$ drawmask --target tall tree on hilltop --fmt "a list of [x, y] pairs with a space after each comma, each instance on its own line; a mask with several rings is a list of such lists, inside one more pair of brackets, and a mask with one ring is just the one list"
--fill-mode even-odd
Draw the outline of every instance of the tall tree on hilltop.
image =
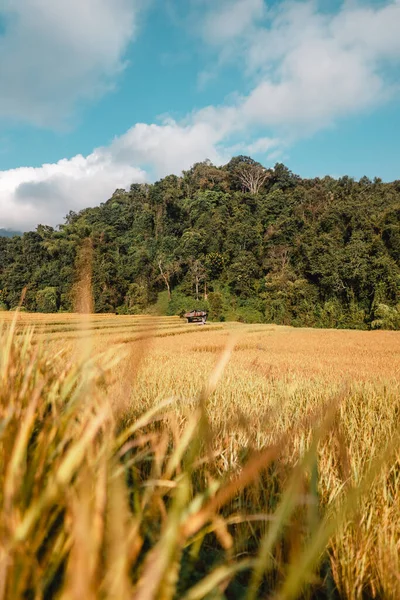
[[266, 169], [260, 165], [251, 165], [243, 164], [237, 171], [238, 177], [242, 184], [243, 191], [247, 191], [253, 194], [258, 194], [261, 188], [264, 184], [271, 176], [271, 172]]
[[235, 157], [227, 164], [225, 168], [231, 175], [231, 177], [237, 188], [244, 192], [249, 192], [252, 194], [258, 194], [261, 188], [271, 176], [271, 171], [264, 167], [258, 162], [249, 157], [240, 155], [240, 156]]

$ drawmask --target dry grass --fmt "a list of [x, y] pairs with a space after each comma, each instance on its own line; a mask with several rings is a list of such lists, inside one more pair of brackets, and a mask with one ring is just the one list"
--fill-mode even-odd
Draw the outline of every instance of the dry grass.
[[0, 376], [2, 380], [0, 426], [0, 598], [201, 598], [316, 597], [366, 598], [400, 598], [400, 476], [398, 428], [400, 409], [400, 334], [392, 332], [325, 331], [231, 324], [189, 327], [177, 318], [88, 316], [84, 322], [80, 315], [16, 315], [15, 332], [10, 331], [12, 315], [3, 313], [6, 324], [1, 335]]

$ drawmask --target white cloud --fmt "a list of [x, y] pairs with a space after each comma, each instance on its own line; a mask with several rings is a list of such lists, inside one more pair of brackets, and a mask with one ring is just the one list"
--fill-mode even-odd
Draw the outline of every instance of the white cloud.
[[219, 2], [213, 3], [213, 7], [206, 15], [202, 29], [202, 34], [207, 41], [214, 44], [221, 45], [240, 36], [245, 32], [248, 33], [254, 22], [263, 17], [266, 10], [264, 0], [220, 0]]
[[185, 124], [179, 124], [171, 120], [159, 125], [138, 124], [133, 127], [125, 134], [113, 142], [109, 150], [118, 162], [129, 162], [145, 166], [157, 177], [161, 177], [171, 173], [178, 173], [188, 168], [195, 162], [208, 158], [217, 164], [221, 163], [223, 159], [217, 145], [223, 140], [224, 132], [206, 120], [197, 119]]
[[[266, 20], [262, 14], [254, 20], [254, 14], [249, 11], [252, 27], [243, 20], [243, 27], [238, 29], [236, 42], [223, 47], [219, 60], [223, 63], [228, 58], [242, 61], [246, 72], [255, 82], [251, 93], [236, 105], [238, 122], [248, 125], [268, 127], [294, 137], [312, 132], [333, 123], [338, 118], [372, 108], [392, 97], [395, 92], [387, 75], [389, 66], [398, 65], [400, 58], [400, 1], [388, 0], [385, 4], [373, 7], [346, 1], [336, 13], [319, 13], [317, 1], [295, 1], [281, 3], [268, 11]], [[213, 18], [218, 14], [213, 10], [206, 18], [206, 24]], [[204, 34], [204, 40], [210, 42], [210, 32]]]
[[385, 87], [381, 78], [357, 55], [336, 47], [335, 43], [319, 40], [309, 40], [284, 60], [281, 80], [276, 82], [269, 79], [261, 82], [251, 93], [244, 103], [242, 109], [247, 121], [266, 125], [282, 127], [293, 132], [309, 133], [329, 124], [338, 117], [346, 116], [377, 104], [384, 99]]
[[97, 150], [86, 158], [79, 155], [69, 160], [64, 159], [54, 164], [46, 164], [39, 168], [21, 168], [0, 172], [0, 227], [6, 227], [25, 230], [34, 228], [39, 223], [55, 225], [62, 223], [65, 215], [69, 210], [77, 210], [97, 204], [111, 196], [115, 189], [128, 186], [132, 182], [144, 182], [147, 176], [141, 169], [125, 164], [116, 163], [105, 153]]
[[282, 144], [281, 140], [267, 137], [261, 137], [250, 143], [240, 143], [232, 145], [228, 149], [231, 156], [239, 153], [243, 154], [243, 153], [247, 154], [251, 156], [255, 154], [261, 154], [266, 155], [268, 152], [268, 157], [273, 156], [278, 152], [280, 155], [281, 149], [277, 149]]
[[0, 16], [6, 25], [4, 33], [0, 37], [0, 54], [2, 58], [0, 65], [0, 118], [20, 120], [41, 126], [58, 125], [70, 116], [77, 101], [98, 96], [113, 85], [115, 78], [124, 66], [123, 55], [134, 34], [138, 0], [3, 0], [0, 9]]
[[198, 73], [198, 89], [203, 90], [218, 78], [219, 71], [226, 63], [239, 61], [243, 60], [243, 40], [249, 39], [258, 32], [256, 25], [267, 13], [264, 0], [220, 0], [216, 2], [212, 0], [197, 0], [198, 6], [192, 21], [194, 30], [205, 42], [218, 50], [219, 54], [218, 59]]
[[394, 0], [379, 8], [355, 6], [342, 11], [332, 20], [331, 27], [332, 34], [342, 46], [356, 49], [365, 56], [374, 60], [378, 58], [400, 58], [400, 37], [399, 33], [400, 19], [400, 0]]

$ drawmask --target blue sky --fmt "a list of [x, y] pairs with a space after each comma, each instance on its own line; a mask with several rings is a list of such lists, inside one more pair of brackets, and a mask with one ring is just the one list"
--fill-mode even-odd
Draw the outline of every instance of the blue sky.
[[0, 13], [0, 227], [30, 229], [40, 222], [57, 225], [67, 212], [105, 201], [116, 187], [128, 187], [133, 181], [152, 181], [171, 172], [179, 173], [195, 162], [208, 158], [221, 165], [234, 154], [247, 153], [269, 166], [280, 160], [302, 176], [342, 175], [380, 177], [386, 180], [399, 179], [400, 133], [400, 0], [288, 0], [112, 0], [1, 0]]

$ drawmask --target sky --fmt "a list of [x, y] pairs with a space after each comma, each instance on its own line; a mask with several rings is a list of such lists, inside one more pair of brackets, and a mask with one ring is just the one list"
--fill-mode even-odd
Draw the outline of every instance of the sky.
[[219, 166], [237, 154], [249, 154], [267, 167], [283, 161], [290, 169], [304, 177], [325, 176], [380, 177], [386, 181], [400, 178], [400, 0], [84, 0], [0, 0], [0, 227], [21, 230], [33, 229], [40, 223], [55, 226], [63, 222], [66, 214], [107, 200], [116, 188], [128, 188], [132, 182], [154, 181], [170, 173], [178, 174], [206, 157]]

